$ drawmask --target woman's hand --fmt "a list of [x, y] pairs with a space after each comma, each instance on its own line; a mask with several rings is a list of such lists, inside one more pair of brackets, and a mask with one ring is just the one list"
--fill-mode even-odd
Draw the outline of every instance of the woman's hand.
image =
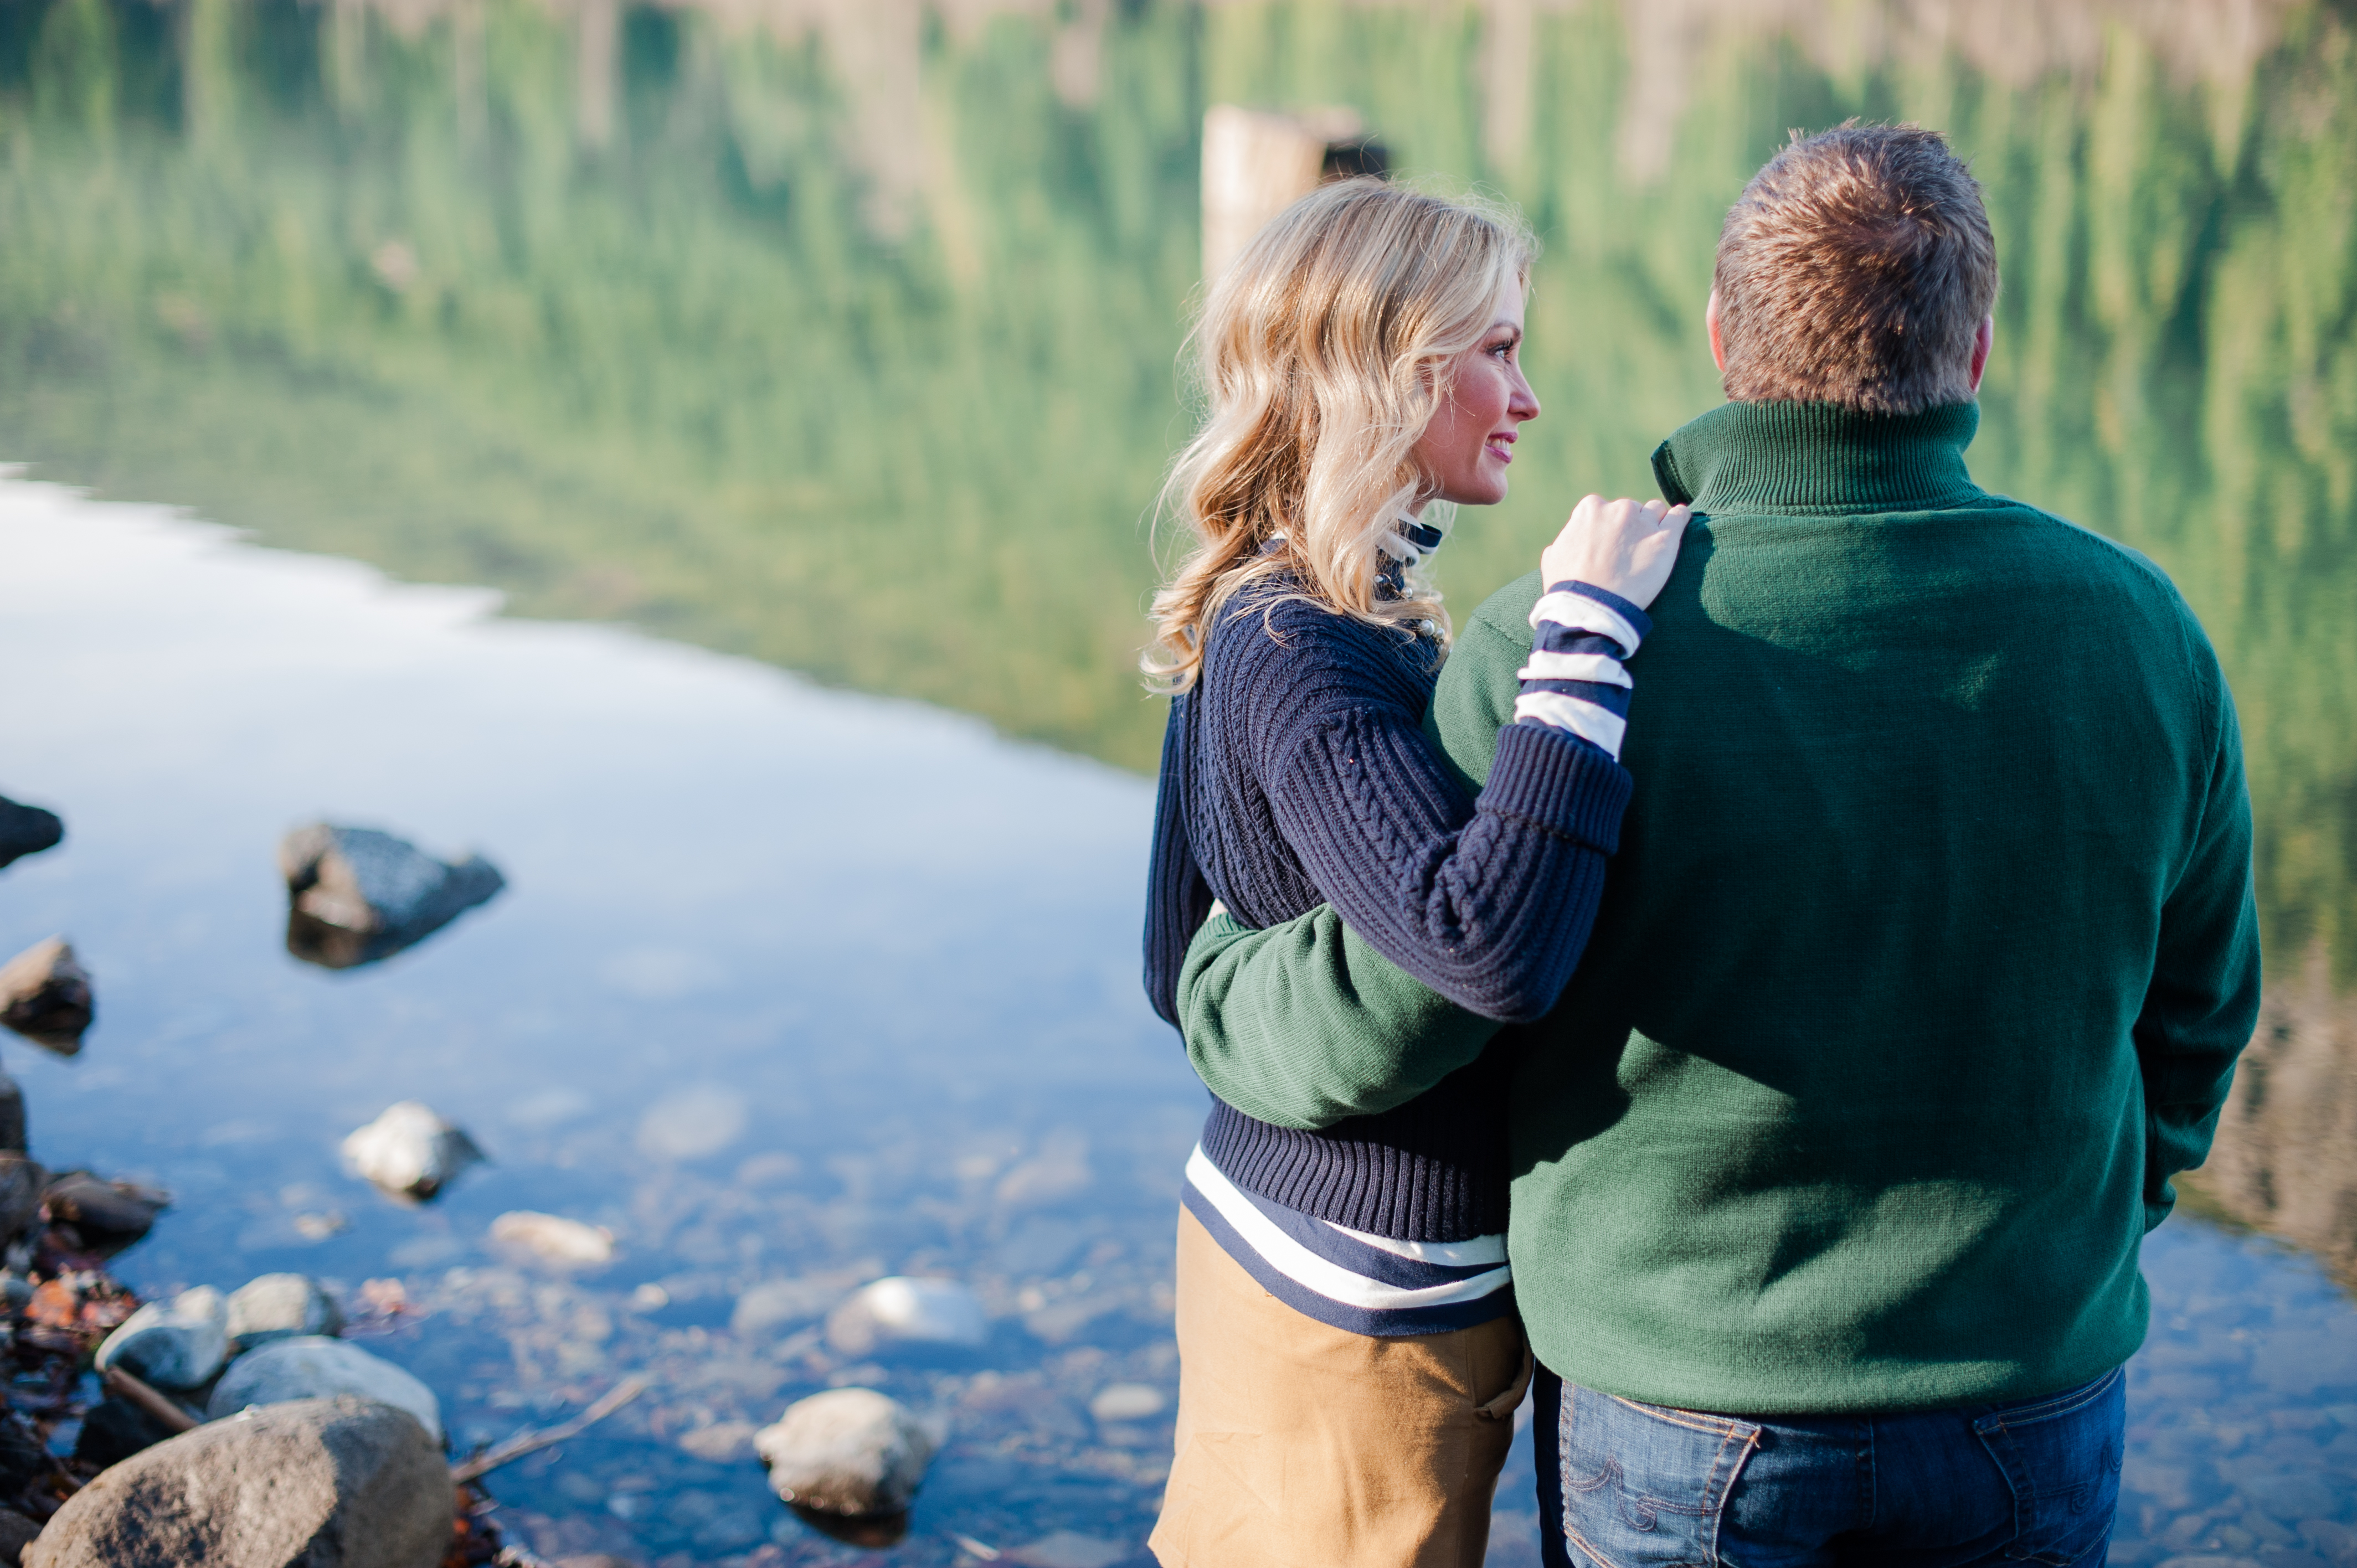
[[1542, 586], [1575, 580], [1605, 589], [1641, 607], [1650, 607], [1673, 569], [1692, 510], [1686, 506], [1669, 507], [1660, 499], [1641, 503], [1624, 498], [1608, 502], [1593, 493], [1578, 502], [1565, 528], [1541, 555]]

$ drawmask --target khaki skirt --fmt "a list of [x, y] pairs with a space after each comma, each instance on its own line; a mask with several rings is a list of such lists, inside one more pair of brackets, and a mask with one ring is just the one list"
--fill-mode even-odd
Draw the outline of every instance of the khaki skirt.
[[1492, 1498], [1533, 1368], [1518, 1318], [1513, 1314], [1466, 1329], [1425, 1336], [1370, 1338], [1308, 1318], [1268, 1293], [1183, 1208], [1179, 1215], [1176, 1312], [1181, 1369], [1174, 1466], [1150, 1548], [1164, 1568], [1480, 1568], [1485, 1555]]

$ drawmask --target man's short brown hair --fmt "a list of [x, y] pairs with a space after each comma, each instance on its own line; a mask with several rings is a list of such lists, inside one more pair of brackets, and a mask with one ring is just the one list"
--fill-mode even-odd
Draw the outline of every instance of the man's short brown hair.
[[1878, 413], [1911, 413], [1972, 398], [1971, 355], [1978, 326], [1994, 306], [1998, 278], [1992, 233], [1978, 184], [1938, 134], [1913, 125], [1865, 125], [1853, 122], [1812, 136], [1799, 134], [1754, 177], [1725, 220], [1715, 272], [1726, 394], [1736, 401], [1821, 401]]

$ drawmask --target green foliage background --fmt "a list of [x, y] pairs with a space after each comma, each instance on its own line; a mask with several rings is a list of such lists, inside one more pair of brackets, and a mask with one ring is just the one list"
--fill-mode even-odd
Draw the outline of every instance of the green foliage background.
[[1988, 186], [2007, 278], [1975, 464], [1984, 483], [2030, 498], [2153, 553], [2183, 586], [2224, 653], [2243, 711], [2262, 824], [2259, 870], [2274, 950], [2327, 952], [2357, 978], [2357, 68], [2345, 12], [2310, 5], [2244, 77], [2185, 80], [2133, 27], [2108, 22], [2100, 61], [1997, 80], [1954, 54], [1824, 65], [1773, 28], [1715, 28], [1684, 69], [1663, 168], [1638, 175], [1621, 145], [1635, 105], [1621, 9], [1597, 1], [1534, 20], [1528, 124], [1501, 149], [1489, 130], [1483, 12], [1470, 5], [1125, 4], [1105, 21], [1092, 96], [1056, 89], [1057, 23], [1018, 17], [923, 30], [920, 136], [932, 169], [903, 222], [879, 224], [856, 113], [823, 38], [737, 34], [696, 9], [627, 10], [612, 142], [584, 145], [569, 25], [531, 0], [488, 0], [406, 34], [356, 0], [15, 0], [0, 16], [0, 453], [113, 495], [181, 501], [274, 543], [367, 558], [404, 577], [494, 584], [520, 614], [619, 618], [853, 685], [968, 708], [1013, 733], [1150, 768], [1161, 717], [1131, 672], [1153, 576], [1146, 526], [1161, 467], [1188, 425], [1175, 367], [1198, 260], [1197, 128], [1208, 102], [1355, 105], [1414, 177], [1496, 189], [1524, 204], [1546, 239], [1528, 360], [1545, 404], [1504, 508], [1463, 518], [1443, 570], [1460, 611], [1524, 568], [1577, 493], [1643, 489], [1652, 444], [1718, 397], [1698, 321], [1724, 208], [1790, 126], [1900, 116], [1945, 128]]

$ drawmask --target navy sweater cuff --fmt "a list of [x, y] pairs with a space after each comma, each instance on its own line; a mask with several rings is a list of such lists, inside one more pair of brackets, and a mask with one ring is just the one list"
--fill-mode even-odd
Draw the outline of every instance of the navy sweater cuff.
[[1617, 850], [1620, 826], [1633, 787], [1630, 773], [1600, 749], [1563, 730], [1534, 724], [1510, 724], [1500, 731], [1495, 761], [1479, 799], [1479, 809], [1512, 816], [1609, 855]]

